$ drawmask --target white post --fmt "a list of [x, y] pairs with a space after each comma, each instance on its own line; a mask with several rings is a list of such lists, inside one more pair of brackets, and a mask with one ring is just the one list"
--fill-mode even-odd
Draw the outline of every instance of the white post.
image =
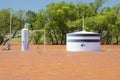
[[45, 49], [46, 41], [46, 34], [44, 29], [44, 50], [47, 50]]
[[12, 15], [10, 11], [10, 39], [12, 37], [11, 34], [11, 29], [12, 25], [11, 27], [12, 23]]
[[85, 31], [84, 24], [84, 16], [82, 16], [83, 22], [82, 30]]
[[44, 46], [46, 41], [45, 35], [46, 37], [45, 29], [44, 32]]
[[12, 26], [12, 8], [9, 8], [10, 16], [10, 40], [12, 36], [11, 34], [12, 34], [11, 28]]
[[22, 45], [22, 51], [28, 50], [28, 31], [27, 26], [26, 24], [24, 29], [22, 29], [22, 36], [20, 37], [22, 37], [21, 41]]

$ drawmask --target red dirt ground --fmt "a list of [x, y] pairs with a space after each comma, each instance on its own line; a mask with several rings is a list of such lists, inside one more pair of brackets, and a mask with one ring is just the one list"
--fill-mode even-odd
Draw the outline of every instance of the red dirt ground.
[[22, 52], [21, 49], [20, 43], [11, 43], [12, 50], [8, 51], [3, 50], [4, 48], [4, 46], [0, 46], [0, 80], [120, 80], [120, 45], [116, 46], [111, 45], [101, 46], [101, 51], [95, 52], [70, 52], [66, 51], [66, 46], [64, 45], [45, 45], [47, 46], [39, 45], [29, 45], [29, 50], [27, 51]]

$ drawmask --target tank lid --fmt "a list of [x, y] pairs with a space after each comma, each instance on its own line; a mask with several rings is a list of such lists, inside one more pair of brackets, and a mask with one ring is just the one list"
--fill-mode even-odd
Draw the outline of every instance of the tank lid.
[[100, 33], [90, 32], [83, 30], [83, 31], [70, 33], [68, 34], [98, 34]]

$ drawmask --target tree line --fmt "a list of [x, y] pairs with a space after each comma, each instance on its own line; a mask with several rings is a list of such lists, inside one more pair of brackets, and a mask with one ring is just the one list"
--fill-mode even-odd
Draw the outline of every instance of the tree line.
[[[16, 33], [23, 28], [25, 23], [29, 23], [29, 30], [45, 30], [46, 32], [46, 34], [47, 42], [53, 44], [66, 44], [66, 34], [71, 32], [80, 31], [82, 30], [82, 16], [84, 16], [85, 20], [85, 30], [87, 31], [91, 31], [100, 33], [101, 40], [101, 44], [119, 44], [120, 40], [120, 3], [116, 4], [111, 7], [103, 7], [103, 4], [106, 3], [107, 0], [94, 0], [93, 2], [88, 4], [79, 2], [79, 3], [76, 4], [72, 2], [67, 2], [61, 1], [63, 2], [50, 3], [47, 5], [45, 9], [42, 9], [36, 13], [36, 12], [29, 10], [28, 11], [22, 10], [16, 11], [12, 11], [12, 37], [15, 37]], [[10, 11], [7, 9], [3, 9], [1, 10], [0, 11], [0, 44], [2, 44], [6, 41], [5, 36], [9, 34], [9, 28], [10, 22], [9, 24], [10, 16]], [[39, 38], [43, 38], [43, 35], [37, 33], [33, 36], [37, 35], [38, 36], [35, 41], [37, 41], [36, 44], [40, 43], [39, 42], [39, 40], [44, 40]]]

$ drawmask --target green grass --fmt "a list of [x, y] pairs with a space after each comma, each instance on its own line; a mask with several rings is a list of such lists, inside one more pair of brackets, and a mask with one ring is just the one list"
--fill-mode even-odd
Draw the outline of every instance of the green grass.
[[17, 38], [13, 38], [9, 41], [14, 42], [20, 42], [21, 41], [21, 37], [15, 37]]

